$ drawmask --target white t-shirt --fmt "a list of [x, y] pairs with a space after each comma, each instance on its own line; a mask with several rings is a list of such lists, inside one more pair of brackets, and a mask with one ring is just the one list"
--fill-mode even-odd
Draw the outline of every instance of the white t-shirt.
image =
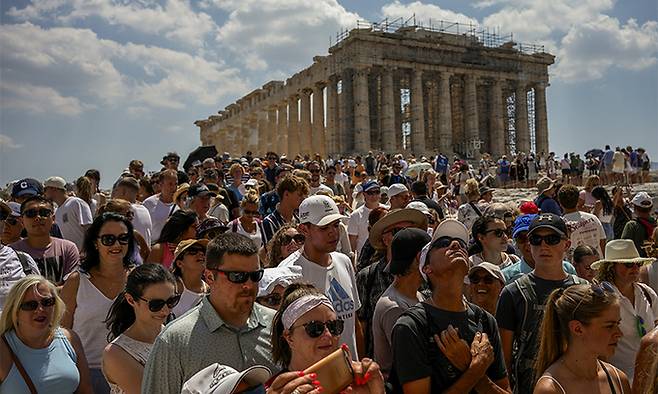
[[132, 222], [134, 229], [138, 231], [144, 238], [147, 244], [150, 245], [152, 241], [152, 223], [150, 214], [147, 208], [142, 205], [138, 203], [132, 203], [132, 209], [134, 216]]
[[223, 223], [228, 223], [230, 219], [229, 218], [229, 212], [227, 208], [224, 204], [220, 203], [219, 203], [215, 205], [211, 207], [211, 208], [207, 214], [209, 216], [215, 217]]
[[77, 197], [68, 197], [61, 206], [58, 207], [55, 212], [55, 220], [61, 231], [64, 238], [75, 243], [78, 249], [81, 250], [84, 242], [85, 231], [82, 226], [88, 225], [92, 223], [93, 219], [90, 207], [85, 201]]
[[0, 313], [2, 312], [5, 300], [9, 292], [13, 285], [25, 276], [21, 263], [16, 253], [12, 248], [0, 244]]
[[566, 257], [568, 261], [572, 262], [572, 255], [575, 248], [581, 245], [587, 245], [595, 248], [599, 256], [604, 256], [600, 246], [600, 239], [606, 239], [606, 234], [600, 221], [595, 215], [580, 211], [563, 215], [565, 222], [571, 233], [570, 239], [571, 241], [571, 246]]
[[369, 236], [368, 225], [368, 217], [371, 211], [368, 207], [364, 204], [352, 212], [349, 218], [348, 227], [348, 235], [352, 236], [357, 235], [356, 249], [354, 252], [358, 255]]
[[163, 227], [171, 213], [178, 209], [178, 207], [171, 208], [176, 204], [173, 202], [165, 204], [160, 199], [160, 195], [156, 194], [145, 199], [142, 204], [149, 212], [150, 214], [152, 225], [152, 230], [151, 234], [152, 238], [152, 243], [156, 243], [159, 238]]
[[306, 259], [302, 254], [302, 248], [281, 262], [279, 266], [290, 266], [294, 265], [302, 267], [302, 274], [305, 282], [309, 282], [326, 295], [331, 301], [339, 319], [343, 320], [345, 324], [344, 330], [339, 342], [347, 344], [354, 360], [359, 360], [356, 345], [355, 324], [356, 312], [361, 306], [358, 294], [354, 270], [351, 262], [346, 255], [336, 252], [330, 253], [332, 262], [328, 267], [323, 267]]
[[236, 219], [230, 223], [229, 226], [232, 232], [235, 227], [235, 232], [239, 234], [243, 235], [251, 239], [258, 249], [262, 246], [262, 238], [260, 230], [260, 225], [256, 224], [256, 228], [254, 233], [247, 232], [244, 228], [239, 220]]
[[334, 194], [333, 190], [327, 186], [323, 184], [321, 184], [317, 187], [310, 186], [309, 189], [309, 197], [318, 193], [318, 191], [322, 191], [326, 193], [329, 193], [329, 195], [333, 196]]
[[646, 332], [650, 332], [655, 326], [655, 321], [658, 320], [658, 298], [653, 290], [645, 285], [644, 288], [649, 296], [653, 299], [651, 307], [644, 292], [640, 287], [644, 284], [635, 283], [634, 286], [634, 298], [633, 303], [623, 295], [615, 288], [620, 299], [620, 313], [621, 321], [620, 328], [623, 334], [619, 341], [615, 352], [609, 362], [626, 373], [631, 384], [634, 374], [634, 364], [637, 353], [640, 348], [641, 337], [638, 331], [637, 316], [639, 316], [643, 319]]

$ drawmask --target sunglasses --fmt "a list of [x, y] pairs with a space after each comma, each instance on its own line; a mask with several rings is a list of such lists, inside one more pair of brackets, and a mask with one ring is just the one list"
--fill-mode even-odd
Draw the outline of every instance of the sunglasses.
[[126, 245], [130, 242], [130, 237], [128, 233], [124, 233], [117, 236], [113, 234], [108, 234], [100, 235], [99, 238], [102, 245], [107, 246], [112, 246], [118, 241], [120, 245]]
[[489, 275], [481, 276], [477, 275], [469, 276], [469, 280], [471, 284], [478, 284], [482, 282], [487, 285], [490, 285], [494, 283], [495, 279], [493, 276]]
[[639, 268], [641, 267], [645, 264], [640, 262], [636, 262], [634, 263], [617, 263], [619, 264], [622, 266], [623, 266], [628, 269], [634, 268], [632, 267]]
[[528, 238], [527, 234], [518, 234], [515, 239], [516, 243], [521, 244], [525, 244], [527, 241], [528, 243]]
[[484, 234], [493, 233], [495, 237], [500, 238], [502, 238], [504, 234], [505, 236], [506, 234], [506, 230], [500, 229], [490, 229], [492, 230], [487, 230], [483, 233], [486, 233]]
[[[312, 321], [302, 324], [307, 334], [310, 338], [317, 338], [321, 336], [324, 332], [326, 328], [332, 336], [337, 336], [341, 335], [344, 329], [344, 324], [343, 320], [331, 320], [326, 322], [316, 321]], [[296, 327], [294, 325], [291, 330]]]
[[257, 297], [256, 301], [260, 303], [274, 308], [278, 308], [282, 301], [282, 295], [278, 293], [273, 293], [267, 296]]
[[[591, 283], [590, 289], [594, 295], [599, 298], [603, 298], [606, 293], [614, 293], [614, 288], [610, 282], [604, 281], [598, 283]], [[582, 303], [585, 298], [583, 297], [574, 309], [572, 313], [572, 320], [577, 320], [575, 317], [576, 312]]]
[[148, 307], [151, 312], [158, 312], [162, 310], [165, 305], [170, 309], [172, 309], [179, 303], [181, 296], [179, 293], [165, 300], [159, 299], [148, 300], [138, 296], [139, 299], [148, 303]]
[[48, 298], [44, 298], [39, 301], [33, 300], [24, 302], [20, 304], [20, 309], [24, 311], [33, 311], [37, 310], [38, 306], [40, 305], [44, 308], [48, 308], [54, 306], [56, 302], [56, 297], [50, 297]]
[[531, 234], [533, 235], [528, 236], [528, 240], [532, 246], [540, 246], [543, 240], [548, 246], [554, 246], [560, 243], [563, 239], [562, 235], [556, 234], [551, 234], [543, 236], [535, 234]]
[[303, 244], [305, 241], [305, 235], [299, 233], [292, 236], [288, 235], [284, 235], [282, 238], [282, 243], [284, 246], [288, 245], [293, 241], [297, 244]]
[[244, 215], [255, 216], [259, 215], [259, 211], [257, 210], [244, 210]]
[[262, 279], [264, 272], [263, 268], [257, 271], [228, 271], [217, 269], [208, 268], [212, 271], [222, 272], [230, 282], [237, 284], [241, 284], [246, 283], [249, 278], [253, 282], [258, 282]]
[[53, 212], [51, 209], [46, 208], [42, 208], [38, 209], [34, 208], [33, 209], [29, 209], [24, 211], [23, 214], [25, 217], [30, 218], [32, 219], [37, 217], [38, 216], [45, 218], [47, 218], [51, 216]]
[[381, 193], [380, 190], [373, 190], [365, 192], [365, 194], [370, 195], [379, 195]]
[[466, 244], [462, 239], [445, 236], [444, 237], [440, 237], [435, 240], [432, 244], [432, 248], [444, 248], [449, 247], [452, 243], [453, 241], [457, 241], [462, 248], [466, 249], [467, 245]]
[[0, 221], [3, 220], [4, 220], [6, 224], [8, 224], [12, 226], [16, 225], [18, 223], [18, 219], [15, 217], [9, 216], [3, 219], [0, 216]]

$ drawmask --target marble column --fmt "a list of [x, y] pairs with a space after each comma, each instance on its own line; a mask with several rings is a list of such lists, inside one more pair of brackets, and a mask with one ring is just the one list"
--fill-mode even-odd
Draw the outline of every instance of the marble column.
[[403, 148], [402, 129], [402, 117], [401, 98], [402, 78], [399, 71], [393, 71], [393, 95], [394, 107], [395, 141], [395, 152], [402, 152], [404, 147]]
[[344, 154], [354, 150], [354, 132], [353, 128], [354, 124], [354, 101], [353, 78], [353, 70], [349, 69], [342, 70], [341, 79], [341, 84], [342, 90], [339, 98], [340, 104], [340, 131], [338, 140], [339, 142], [339, 153]]
[[312, 150], [311, 153], [319, 153], [323, 158], [326, 157], [326, 147], [324, 135], [325, 131], [324, 120], [324, 97], [323, 86], [320, 84], [316, 84], [313, 89], [313, 117], [311, 141]]
[[284, 99], [278, 106], [277, 125], [277, 129], [276, 146], [275, 151], [279, 156], [288, 152], [288, 148], [287, 144], [288, 138], [287, 108], [287, 103]]
[[276, 140], [277, 136], [276, 132], [277, 126], [277, 106], [270, 106], [267, 110], [267, 120], [266, 141], [264, 154], [265, 153], [277, 150], [276, 149]]
[[535, 86], [535, 91], [534, 95], [535, 99], [535, 112], [536, 154], [543, 153], [546, 158], [549, 152], [549, 150], [547, 115], [546, 94], [546, 83], [540, 83]]
[[388, 68], [383, 70], [382, 77], [382, 110], [381, 114], [382, 132], [382, 150], [387, 153], [393, 153], [397, 152], [397, 149], [395, 137], [395, 105], [394, 94], [393, 71]]
[[413, 72], [411, 87], [411, 99], [410, 97], [412, 123], [411, 128], [411, 145], [413, 153], [417, 156], [425, 154], [426, 147], [425, 142], [424, 117], [423, 89], [422, 70], [418, 69]]
[[289, 112], [288, 121], [288, 155], [294, 158], [298, 154], [300, 153], [300, 144], [299, 119], [298, 96], [293, 94], [288, 101], [288, 114]]
[[246, 153], [246, 151], [250, 151], [255, 154], [258, 149], [258, 133], [259, 128], [258, 113], [253, 113], [249, 115], [248, 122], [248, 134], [245, 135], [245, 144], [246, 146], [242, 153]]
[[523, 152], [527, 154], [530, 150], [530, 140], [528, 120], [527, 101], [527, 95], [526, 84], [519, 82], [515, 91], [515, 125], [516, 147], [516, 153]]
[[438, 139], [436, 144], [438, 147], [438, 151], [447, 157], [452, 159], [453, 153], [452, 122], [452, 110], [450, 84], [451, 73], [445, 72], [441, 72], [439, 75], [439, 102]]
[[268, 138], [267, 134], [268, 126], [267, 112], [262, 110], [257, 112], [257, 128], [258, 138], [257, 149], [253, 152], [255, 156], [256, 155], [263, 155], [267, 152]]
[[472, 74], [467, 74], [465, 78], [465, 123], [466, 141], [468, 145], [467, 149], [471, 154], [472, 158], [476, 160], [480, 160], [480, 154], [479, 149], [476, 149], [480, 141], [479, 134], [479, 124], [477, 98], [477, 77]]
[[327, 154], [334, 155], [339, 152], [337, 144], [338, 126], [338, 104], [337, 83], [336, 78], [333, 76], [329, 78], [327, 86], [327, 102], [326, 119], [325, 142]]
[[503, 102], [502, 81], [499, 79], [494, 79], [491, 88], [491, 122], [490, 139], [491, 153], [494, 159], [498, 160], [501, 156], [505, 154], [505, 135], [503, 107]]
[[368, 69], [358, 69], [355, 74], [354, 81], [354, 149], [357, 154], [366, 154], [370, 149], [370, 112], [368, 92]]
[[311, 112], [310, 95], [313, 91], [310, 89], [302, 89], [300, 97], [301, 104], [300, 109], [300, 126], [299, 130], [300, 136], [300, 151], [301, 155], [308, 154], [312, 155], [313, 151], [315, 148], [311, 146]]

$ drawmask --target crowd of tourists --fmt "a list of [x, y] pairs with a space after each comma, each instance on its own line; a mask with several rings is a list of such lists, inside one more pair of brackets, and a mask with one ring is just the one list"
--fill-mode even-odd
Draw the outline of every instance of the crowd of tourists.
[[[0, 206], [0, 393], [374, 393], [578, 393], [658, 393], [658, 237], [656, 196], [633, 190], [633, 184], [649, 181], [649, 157], [642, 148], [608, 148], [584, 155], [524, 154], [494, 158], [486, 154], [474, 163], [441, 154], [431, 157], [378, 154], [342, 158], [288, 157], [270, 152], [263, 157], [219, 155], [198, 160], [183, 169], [178, 153], [166, 153], [159, 172], [146, 175], [143, 162], [134, 159], [104, 192], [99, 171], [91, 169], [72, 183], [56, 175], [42, 181], [29, 177], [10, 183]], [[532, 193], [499, 200], [502, 187], [529, 187]]]

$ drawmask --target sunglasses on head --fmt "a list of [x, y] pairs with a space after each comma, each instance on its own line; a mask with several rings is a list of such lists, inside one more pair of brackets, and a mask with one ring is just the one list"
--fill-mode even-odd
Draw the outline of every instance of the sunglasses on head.
[[48, 298], [44, 298], [38, 301], [34, 300], [24, 302], [20, 304], [20, 309], [24, 311], [33, 311], [37, 310], [38, 306], [40, 305], [44, 308], [48, 308], [54, 306], [56, 302], [56, 297], [50, 297]]
[[[604, 297], [606, 293], [614, 293], [614, 288], [610, 282], [604, 281], [598, 283], [591, 283], [590, 289], [595, 296], [600, 298]], [[581, 305], [585, 297], [583, 297], [574, 309], [572, 313], [572, 320], [576, 320], [575, 316], [576, 312]]]
[[487, 230], [483, 233], [487, 234], [489, 233], [493, 233], [495, 237], [500, 238], [502, 238], [504, 234], [505, 236], [506, 234], [506, 230], [500, 229], [489, 229], [491, 230]]
[[548, 246], [554, 246], [560, 243], [563, 239], [562, 235], [556, 234], [551, 234], [543, 236], [535, 234], [531, 234], [533, 235], [528, 236], [528, 240], [532, 246], [540, 246], [543, 240]]
[[274, 308], [278, 308], [282, 301], [282, 295], [278, 293], [273, 293], [266, 296], [258, 297], [257, 297], [256, 301], [260, 303]]
[[482, 275], [484, 276], [477, 275], [473, 275], [468, 277], [471, 284], [478, 284], [482, 282], [487, 285], [489, 285], [493, 284], [496, 278], [495, 278], [491, 275]]
[[432, 244], [432, 248], [445, 248], [450, 246], [453, 242], [453, 241], [457, 241], [461, 247], [465, 249], [467, 246], [465, 242], [462, 239], [445, 236], [444, 237], [440, 237], [435, 240]]
[[[344, 324], [343, 320], [331, 320], [326, 322], [316, 321], [310, 321], [306, 323], [302, 324], [307, 334], [310, 338], [317, 338], [321, 336], [324, 332], [326, 328], [332, 336], [337, 336], [341, 335], [344, 329]], [[294, 325], [291, 329], [295, 328]]]
[[33, 209], [28, 209], [23, 212], [23, 215], [28, 218], [35, 218], [38, 216], [45, 218], [47, 218], [51, 216], [53, 212], [51, 209], [45, 208], [41, 208], [37, 209], [35, 208], [31, 208]]
[[224, 274], [229, 281], [236, 284], [241, 284], [246, 283], [249, 278], [253, 282], [258, 282], [262, 279], [264, 272], [263, 268], [257, 271], [229, 271], [217, 269], [213, 269], [209, 268], [210, 270], [219, 272]]
[[181, 296], [179, 293], [165, 300], [161, 299], [156, 299], [148, 300], [138, 296], [139, 299], [148, 303], [148, 307], [151, 312], [158, 312], [163, 309], [165, 305], [170, 309], [172, 309], [179, 303]]
[[126, 245], [130, 242], [130, 237], [128, 233], [124, 233], [117, 236], [113, 234], [105, 234], [98, 237], [100, 240], [102, 245], [107, 246], [112, 246], [118, 241], [120, 245]]
[[283, 235], [282, 239], [282, 243], [285, 247], [285, 245], [289, 245], [293, 241], [298, 244], [303, 244], [305, 241], [305, 237], [303, 234], [299, 233], [298, 234], [292, 235]]

